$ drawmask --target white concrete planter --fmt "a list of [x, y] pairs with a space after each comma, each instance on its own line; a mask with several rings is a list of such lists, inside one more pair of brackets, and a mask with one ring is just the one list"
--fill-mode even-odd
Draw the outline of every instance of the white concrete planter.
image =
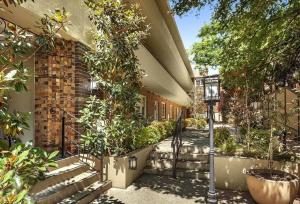
[[[268, 168], [268, 160], [257, 159], [251, 158], [247, 158], [231, 156], [215, 156], [215, 161], [216, 186], [216, 187], [220, 189], [226, 189], [243, 191], [247, 191], [246, 172], [252, 169], [264, 169]], [[291, 162], [279, 162], [275, 161], [273, 164], [275, 170], [280, 170], [299, 176], [300, 174], [300, 164], [295, 163]]]
[[[116, 156], [104, 157], [103, 162], [103, 178], [106, 180], [111, 180], [112, 182], [112, 187], [119, 188], [126, 188], [140, 176], [142, 175], [148, 158], [150, 153], [153, 149], [152, 145], [145, 148], [134, 151], [124, 156]], [[137, 169], [135, 170], [129, 169], [129, 157], [130, 157], [133, 156], [137, 157]]]

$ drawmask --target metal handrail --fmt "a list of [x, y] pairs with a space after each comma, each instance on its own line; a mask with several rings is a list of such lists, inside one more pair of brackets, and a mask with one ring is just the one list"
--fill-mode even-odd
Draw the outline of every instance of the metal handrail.
[[[76, 155], [80, 158], [82, 154], [86, 153], [91, 155], [95, 157], [100, 160], [101, 164], [100, 165], [102, 169], [103, 167], [103, 145], [100, 145], [99, 147], [101, 154], [102, 155], [97, 155], [90, 152], [90, 148], [84, 144], [80, 143], [80, 138], [78, 138], [75, 140], [71, 140], [66, 136], [67, 131], [66, 130], [68, 129], [72, 131], [80, 137], [83, 133], [75, 128], [67, 124], [67, 118], [71, 118], [73, 123], [76, 123], [79, 119], [79, 118], [68, 112], [60, 108], [59, 109], [63, 112], [62, 115], [62, 120], [61, 124], [62, 128], [61, 137], [62, 140], [61, 145], [61, 157], [64, 158], [66, 153], [71, 156], [75, 156]], [[72, 150], [71, 151], [67, 151], [65, 145], [66, 140], [68, 140], [70, 144], [75, 146], [77, 150], [75, 154]], [[90, 124], [86, 126], [93, 131], [101, 133], [97, 130]], [[89, 164], [90, 163], [85, 162], [86, 164], [92, 168], [94, 168], [95, 167]], [[101, 181], [103, 178], [103, 169], [101, 172]]]
[[182, 145], [182, 132], [184, 125], [183, 126], [184, 120], [184, 113], [182, 110], [176, 122], [175, 127], [173, 131], [173, 137], [171, 145], [173, 149], [173, 177], [176, 178], [176, 170], [178, 158], [180, 150], [180, 148]]

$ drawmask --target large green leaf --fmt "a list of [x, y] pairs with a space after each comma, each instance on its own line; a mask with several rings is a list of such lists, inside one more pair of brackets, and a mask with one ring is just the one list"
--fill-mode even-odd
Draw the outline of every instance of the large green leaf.
[[28, 192], [28, 190], [21, 190], [23, 191], [19, 192], [14, 203], [21, 203], [23, 199], [24, 199]]
[[16, 165], [18, 165], [26, 159], [28, 159], [28, 156], [30, 152], [30, 150], [26, 150], [20, 154], [17, 161], [16, 160]]
[[2, 180], [0, 184], [1, 185], [2, 185], [12, 179], [15, 173], [15, 170], [11, 170], [9, 171], [5, 174], [4, 175]]

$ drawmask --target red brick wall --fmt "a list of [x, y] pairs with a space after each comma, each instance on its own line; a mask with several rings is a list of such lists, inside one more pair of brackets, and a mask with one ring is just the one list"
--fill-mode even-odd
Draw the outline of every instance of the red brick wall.
[[[177, 115], [178, 113], [179, 115], [180, 110], [184, 108], [184, 107], [181, 106], [156, 94], [143, 88], [141, 91], [141, 95], [147, 96], [146, 97], [146, 104], [147, 102], [146, 110], [146, 114], [148, 119], [153, 120], [154, 118], [154, 107], [155, 101], [158, 101], [158, 112], [159, 120], [161, 120], [174, 119], [174, 120], [178, 117], [176, 116], [177, 108], [179, 108]], [[162, 116], [162, 103], [163, 101], [166, 105], [166, 116], [164, 119]], [[173, 114], [171, 114], [170, 107], [171, 104], [173, 106], [172, 111]]]
[[[62, 140], [61, 134], [62, 130], [62, 109], [71, 114], [78, 117], [79, 115], [79, 111], [82, 107], [85, 100], [89, 95], [88, 87], [90, 78], [82, 59], [86, 47], [78, 42], [57, 40], [55, 50], [50, 53], [41, 52], [36, 55], [35, 70], [36, 74], [35, 77], [35, 144], [47, 150], [56, 150], [60, 149]], [[71, 140], [76, 141], [78, 136], [75, 132], [71, 128], [75, 128], [76, 130], [80, 129], [78, 125], [70, 116], [66, 115], [66, 125], [71, 127], [66, 129], [66, 135], [67, 139], [65, 141], [67, 148], [71, 148], [70, 144]]]

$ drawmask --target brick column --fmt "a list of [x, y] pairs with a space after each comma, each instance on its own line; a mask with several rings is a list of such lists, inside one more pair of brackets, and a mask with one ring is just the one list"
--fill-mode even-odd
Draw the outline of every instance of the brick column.
[[[61, 127], [62, 109], [73, 115], [78, 115], [78, 111], [81, 109], [85, 96], [84, 92], [87, 92], [87, 86], [89, 78], [82, 61], [83, 47], [79, 42], [57, 40], [54, 51], [50, 53], [41, 52], [37, 54], [35, 65], [36, 74], [35, 79], [35, 144], [47, 150], [59, 150], [61, 145]], [[66, 128], [66, 135], [67, 137], [66, 144], [69, 150], [70, 148], [69, 142], [76, 139], [76, 133], [69, 128]], [[69, 117], [66, 118], [66, 124], [77, 129], [77, 126], [74, 121]]]

